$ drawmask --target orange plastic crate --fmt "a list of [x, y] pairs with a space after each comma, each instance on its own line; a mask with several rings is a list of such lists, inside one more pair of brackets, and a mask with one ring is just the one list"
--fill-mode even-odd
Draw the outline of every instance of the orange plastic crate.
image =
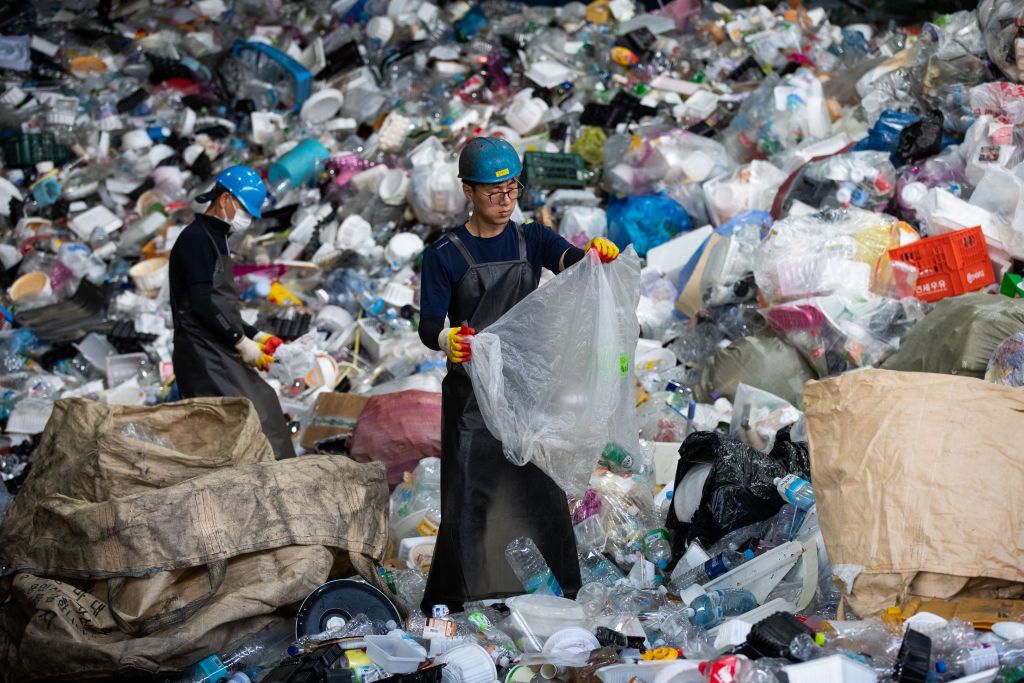
[[914, 295], [924, 301], [930, 302], [980, 289], [995, 282], [995, 276], [982, 229], [975, 227], [920, 240], [907, 246], [892, 249], [888, 252], [891, 259], [905, 262], [916, 267], [919, 272]]

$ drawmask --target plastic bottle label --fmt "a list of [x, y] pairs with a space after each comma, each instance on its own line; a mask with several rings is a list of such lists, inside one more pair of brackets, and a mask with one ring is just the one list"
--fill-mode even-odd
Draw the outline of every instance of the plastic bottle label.
[[729, 569], [726, 563], [723, 555], [719, 555], [708, 560], [704, 564], [704, 571], [707, 575], [709, 579], [713, 579], [726, 573]]
[[487, 617], [482, 612], [473, 612], [468, 616], [468, 620], [480, 630], [483, 631], [490, 627], [490, 623]]
[[668, 541], [668, 536], [665, 530], [659, 528], [648, 532], [644, 537], [643, 542], [645, 547], [655, 543], [660, 540]]
[[531, 594], [547, 594], [562, 598], [563, 593], [553, 573], [549, 571], [545, 574], [532, 577], [526, 586], [527, 592]]
[[432, 618], [427, 620], [426, 624], [423, 630], [423, 638], [428, 640], [436, 638], [451, 638], [455, 636], [457, 628], [456, 622], [444, 619], [434, 619]]

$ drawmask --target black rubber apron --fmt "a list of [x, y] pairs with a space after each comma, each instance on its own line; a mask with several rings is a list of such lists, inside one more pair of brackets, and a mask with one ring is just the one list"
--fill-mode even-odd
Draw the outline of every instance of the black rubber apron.
[[[290, 434], [276, 393], [253, 369], [243, 364], [236, 350], [218, 339], [193, 315], [190, 301], [175, 301], [173, 295], [171, 300], [174, 325], [173, 365], [179, 392], [182, 398], [219, 396], [248, 398], [254, 405], [259, 416], [263, 431], [269, 440], [277, 459], [294, 457], [295, 453]], [[232, 276], [232, 262], [229, 255], [219, 253], [212, 236], [206, 233], [219, 257], [213, 272], [212, 296], [216, 308], [234, 327], [243, 328]]]
[[[454, 612], [465, 602], [516, 595], [525, 592], [505, 559], [505, 547], [520, 535], [532, 538], [546, 559], [564, 592], [571, 597], [580, 588], [580, 575], [574, 535], [565, 494], [547, 475], [531, 463], [518, 467], [504, 458], [501, 443], [488, 431], [475, 398], [471, 382], [464, 367], [450, 363], [442, 388], [441, 521], [422, 606], [427, 613], [434, 604], [447, 604]], [[447, 236], [469, 264], [469, 269], [456, 286], [449, 318], [453, 326], [466, 323], [480, 333], [538, 286], [528, 259], [524, 236], [518, 225], [512, 224], [519, 238], [519, 260], [478, 264], [454, 232]]]

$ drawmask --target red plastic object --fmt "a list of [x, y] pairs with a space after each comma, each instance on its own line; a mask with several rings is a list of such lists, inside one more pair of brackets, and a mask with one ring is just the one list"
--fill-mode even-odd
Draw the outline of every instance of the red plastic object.
[[909, 263], [919, 270], [914, 296], [924, 301], [930, 302], [980, 289], [995, 282], [995, 276], [983, 232], [979, 226], [920, 240], [909, 245], [889, 250], [890, 259]]

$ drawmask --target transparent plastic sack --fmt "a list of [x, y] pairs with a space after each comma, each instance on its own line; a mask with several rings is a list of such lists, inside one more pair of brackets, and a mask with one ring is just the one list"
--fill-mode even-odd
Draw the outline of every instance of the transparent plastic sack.
[[593, 252], [523, 300], [473, 339], [473, 360], [466, 365], [487, 427], [503, 444], [505, 456], [519, 466], [533, 461], [567, 492], [576, 495], [584, 493], [598, 459], [609, 442], [615, 442], [631, 454], [641, 456], [635, 420], [632, 370], [639, 329], [635, 313], [638, 301], [640, 265], [635, 250], [627, 249], [612, 263], [602, 264]]
[[419, 221], [428, 225], [444, 226], [457, 221], [457, 216], [464, 213], [466, 202], [461, 185], [457, 178], [457, 163], [437, 162], [415, 167], [412, 172], [408, 199]]
[[910, 222], [917, 218], [917, 207], [924, 199], [928, 189], [937, 188], [943, 189], [958, 197], [967, 197], [972, 189], [967, 179], [964, 161], [960, 154], [960, 146], [949, 146], [938, 155], [918, 163], [908, 164], [901, 169], [896, 184], [895, 200], [902, 217]]
[[786, 214], [797, 201], [812, 207], [823, 209], [836, 208], [858, 208], [880, 212], [886, 208], [895, 191], [896, 171], [886, 152], [862, 151], [835, 155], [825, 159], [809, 163], [799, 172], [786, 192], [781, 204], [782, 212]]
[[729, 435], [763, 452], [770, 452], [774, 444], [776, 433], [782, 428], [797, 422], [803, 414], [787, 401], [767, 391], [741, 383], [736, 390]]
[[719, 225], [749, 210], [771, 210], [777, 190], [787, 178], [787, 174], [767, 161], [756, 160], [742, 167], [730, 175], [714, 178], [704, 183], [703, 188], [711, 220], [714, 225]]
[[979, 6], [979, 22], [982, 26], [985, 45], [989, 56], [999, 69], [1009, 77], [1020, 81], [1024, 75], [1024, 56], [1017, 22], [1024, 19], [1024, 4], [1018, 0], [984, 0]]
[[901, 339], [917, 321], [924, 317], [924, 308], [918, 300], [910, 298], [899, 300], [873, 296], [847, 296], [834, 295], [796, 301], [764, 309], [762, 313], [773, 329], [790, 344], [799, 350], [819, 377], [826, 377], [859, 368], [878, 365], [897, 350]]
[[825, 101], [822, 85], [811, 71], [801, 67], [795, 72], [782, 78], [772, 75], [768, 76], [757, 90], [746, 100], [722, 137], [723, 143], [732, 156], [745, 162], [774, 156], [808, 139], [824, 139], [830, 134], [831, 124]]
[[775, 223], [769, 235], [761, 244], [756, 254], [753, 272], [760, 292], [769, 304], [836, 292], [867, 293], [883, 281], [887, 282], [888, 250], [899, 246], [900, 225], [896, 218], [852, 208], [824, 211], [802, 216], [792, 216]]

